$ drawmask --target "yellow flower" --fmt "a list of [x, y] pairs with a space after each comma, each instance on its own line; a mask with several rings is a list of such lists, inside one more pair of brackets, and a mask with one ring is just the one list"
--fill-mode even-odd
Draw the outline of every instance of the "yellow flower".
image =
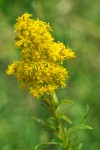
[[17, 22], [15, 25], [15, 32], [17, 32], [15, 45], [20, 48], [21, 48], [21, 57], [20, 61], [13, 62], [12, 64], [8, 66], [7, 73], [9, 75], [13, 74], [18, 80], [21, 84], [22, 88], [24, 88], [28, 85], [30, 92], [34, 97], [38, 97], [45, 94], [45, 93], [50, 94], [56, 89], [60, 86], [65, 87], [66, 85], [66, 80], [68, 77], [68, 71], [61, 65], [64, 60], [66, 60], [75, 58], [75, 54], [71, 49], [67, 48], [66, 48], [64, 44], [59, 42], [54, 42], [54, 40], [51, 34], [51, 29], [50, 25], [38, 19], [34, 20], [30, 18], [31, 14], [26, 13], [20, 17], [18, 17]]
[[19, 62], [15, 61], [10, 65], [9, 64], [7, 71], [6, 72], [8, 75], [15, 74], [17, 67], [18, 63]]

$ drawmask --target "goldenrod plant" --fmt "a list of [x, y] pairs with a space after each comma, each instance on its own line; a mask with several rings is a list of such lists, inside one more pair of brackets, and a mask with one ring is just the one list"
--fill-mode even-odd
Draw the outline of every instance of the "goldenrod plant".
[[[77, 125], [73, 125], [72, 121], [65, 115], [61, 112], [60, 108], [62, 103], [73, 103], [73, 102], [69, 100], [65, 100], [59, 101], [55, 92], [55, 90], [59, 88], [60, 87], [65, 87], [66, 85], [66, 80], [68, 77], [68, 73], [67, 69], [63, 67], [63, 64], [64, 60], [70, 60], [76, 58], [75, 54], [70, 48], [66, 47], [63, 43], [59, 42], [55, 42], [54, 39], [51, 34], [52, 29], [49, 24], [38, 19], [36, 20], [31, 19], [31, 14], [27, 13], [26, 13], [19, 17], [18, 16], [17, 22], [15, 25], [15, 32], [17, 32], [15, 39], [16, 40], [15, 44], [19, 49], [20, 47], [21, 54], [21, 58], [19, 61], [15, 61], [11, 64], [8, 67], [7, 71], [7, 75], [14, 75], [18, 80], [18, 81], [23, 89], [28, 88], [30, 93], [36, 98], [42, 100], [42, 105], [44, 105], [50, 113], [50, 116], [45, 121], [40, 118], [35, 117], [31, 118], [37, 123], [42, 125], [43, 127], [54, 135], [54, 139], [53, 140], [47, 143], [43, 143], [38, 145], [33, 149], [38, 150], [44, 145], [54, 144], [58, 146], [63, 150], [81, 150], [82, 146], [82, 142], [79, 145], [71, 140], [71, 137], [74, 132], [75, 131], [79, 129], [92, 129], [92, 127], [81, 122]], [[70, 128], [65, 126], [66, 127], [62, 126], [62, 120], [64, 120], [68, 123], [70, 124]]]

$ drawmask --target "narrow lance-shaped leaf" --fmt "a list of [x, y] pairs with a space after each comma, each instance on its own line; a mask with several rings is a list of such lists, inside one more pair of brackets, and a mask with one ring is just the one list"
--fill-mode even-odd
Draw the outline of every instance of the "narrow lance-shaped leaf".
[[63, 100], [59, 101], [59, 104], [57, 105], [60, 105], [64, 103], [72, 103], [70, 104], [75, 103], [73, 101], [69, 100]]
[[81, 150], [83, 145], [83, 143], [80, 143], [78, 147], [78, 150]]
[[51, 132], [56, 131], [55, 126], [51, 123], [53, 122], [50, 123], [47, 121], [44, 122], [44, 121], [38, 118], [33, 116], [32, 118], [34, 122], [38, 124], [48, 131]]
[[75, 125], [67, 130], [67, 135], [69, 136], [74, 132], [79, 129], [93, 129], [91, 126], [87, 125], [83, 125], [85, 124], [81, 125]]
[[89, 110], [89, 106], [87, 104], [87, 108], [86, 111], [80, 121], [79, 124], [83, 124], [86, 120]]
[[47, 145], [57, 145], [59, 143], [55, 142], [49, 142], [47, 143], [43, 143], [36, 146], [35, 145], [35, 149], [33, 150], [37, 150], [41, 148], [42, 146]]
[[58, 105], [58, 100], [57, 96], [55, 92], [53, 92], [51, 96], [53, 106], [54, 105], [57, 109]]
[[72, 124], [72, 122], [67, 116], [63, 115], [60, 117], [65, 120], [67, 122], [71, 124]]
[[32, 116], [32, 120], [37, 123], [43, 126], [45, 125], [45, 122], [42, 120], [34, 116]]

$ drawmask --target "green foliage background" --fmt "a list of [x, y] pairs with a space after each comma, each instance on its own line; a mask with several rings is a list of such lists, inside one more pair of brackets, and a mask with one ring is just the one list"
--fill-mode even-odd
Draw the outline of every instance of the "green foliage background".
[[[38, 18], [44, 21], [49, 22], [53, 29], [53, 35], [56, 41], [62, 41], [72, 49], [76, 53], [77, 59], [69, 62], [65, 62], [65, 66], [69, 69], [69, 74], [70, 78], [68, 79], [67, 88], [65, 89], [59, 89], [57, 92], [59, 99], [70, 99], [74, 101], [74, 104], [62, 107], [63, 111], [72, 119], [74, 123], [77, 123], [82, 115], [86, 110], [86, 105], [89, 105], [90, 108], [87, 120], [87, 123], [93, 127], [93, 131], [82, 131], [77, 133], [79, 137], [79, 141], [84, 142], [83, 150], [100, 150], [100, 78], [100, 57], [99, 53], [100, 43], [100, 7], [99, 9], [100, 4], [99, 0], [39, 0], [0, 0], [0, 65], [0, 150], [33, 150], [35, 145], [41, 142], [48, 141], [52, 137], [47, 135], [49, 134], [34, 123], [31, 118], [34, 114], [45, 119], [46, 119], [48, 115], [46, 111], [39, 105], [39, 101], [33, 99], [32, 95], [29, 95], [27, 91], [25, 92], [18, 88], [18, 84], [15, 78], [7, 76], [5, 73], [8, 65], [14, 60], [18, 60], [20, 56], [20, 51], [15, 49], [14, 42], [14, 25], [16, 21], [16, 18], [26, 12], [32, 13], [34, 19]], [[56, 150], [56, 148], [50, 146], [43, 149], [48, 149]], [[58, 147], [57, 150], [61, 150]]]

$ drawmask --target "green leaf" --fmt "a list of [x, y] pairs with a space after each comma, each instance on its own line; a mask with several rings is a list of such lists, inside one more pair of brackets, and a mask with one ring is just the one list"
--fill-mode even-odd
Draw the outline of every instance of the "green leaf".
[[83, 145], [83, 143], [80, 143], [78, 147], [78, 150], [81, 150]]
[[63, 115], [60, 117], [65, 120], [67, 122], [71, 124], [72, 124], [72, 122], [67, 116]]
[[63, 100], [59, 101], [59, 104], [57, 105], [60, 105], [64, 103], [72, 103], [70, 104], [75, 103], [73, 101], [69, 100]]
[[83, 116], [80, 121], [79, 124], [81, 124], [85, 123], [89, 110], [89, 106], [87, 104], [87, 108], [86, 111], [83, 115]]
[[56, 94], [57, 93], [53, 92], [52, 97], [55, 101], [55, 103], [58, 103], [58, 99]]
[[33, 121], [41, 126], [48, 131], [52, 132], [57, 130], [55, 128], [55, 127], [53, 123], [54, 122], [50, 122], [46, 121], [45, 122], [42, 120], [34, 116], [32, 118]]
[[50, 117], [49, 117], [46, 122], [47, 127], [53, 131], [56, 131], [54, 119], [56, 118]]
[[32, 120], [37, 123], [43, 126], [45, 125], [45, 122], [37, 117], [33, 116], [32, 115]]
[[84, 125], [75, 125], [67, 130], [67, 135], [69, 136], [74, 132], [79, 129], [93, 129], [91, 126], [83, 124]]
[[51, 100], [53, 101], [51, 101], [53, 106], [55, 106], [56, 109], [58, 106], [58, 100], [57, 96], [55, 92], [53, 92], [51, 96]]
[[41, 148], [42, 146], [47, 145], [57, 145], [59, 143], [55, 142], [49, 142], [47, 143], [43, 143], [36, 146], [35, 145], [35, 149], [33, 150], [37, 150]]

